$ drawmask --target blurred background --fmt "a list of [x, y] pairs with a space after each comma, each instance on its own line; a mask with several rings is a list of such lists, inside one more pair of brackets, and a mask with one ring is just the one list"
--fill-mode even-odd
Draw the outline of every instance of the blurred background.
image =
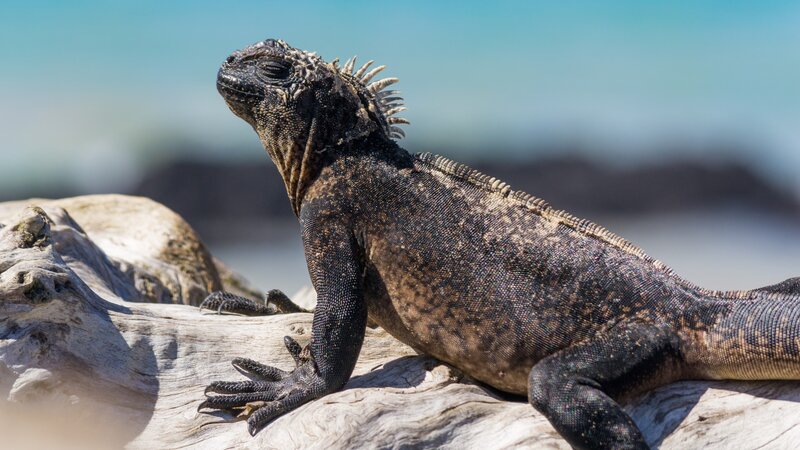
[[350, 1], [265, 2], [157, 1], [117, 2], [46, 0], [3, 5], [0, 23], [0, 200], [114, 192], [150, 196], [179, 212], [200, 232], [214, 253], [263, 289], [279, 288], [291, 293], [308, 282], [297, 225], [279, 178], [250, 127], [230, 113], [215, 89], [216, 69], [231, 51], [267, 37], [281, 38], [299, 48], [316, 51], [327, 60], [358, 55], [388, 65], [387, 74], [399, 77], [411, 124], [402, 145], [410, 151], [431, 151], [465, 162], [575, 214], [592, 219], [636, 243], [692, 281], [714, 289], [754, 288], [800, 274], [800, 3], [789, 1], [626, 1], [560, 2], [408, 1], [391, 3]]

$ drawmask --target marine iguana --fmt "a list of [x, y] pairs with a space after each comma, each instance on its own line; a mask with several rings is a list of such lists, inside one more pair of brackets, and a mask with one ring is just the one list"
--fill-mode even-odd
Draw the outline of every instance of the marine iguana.
[[[205, 391], [208, 397], [197, 410], [246, 408], [251, 434], [281, 414], [341, 388], [350, 377], [362, 345], [368, 316], [399, 340], [456, 367], [476, 379], [508, 393], [525, 395], [571, 445], [578, 448], [648, 448], [643, 435], [617, 401], [679, 379], [800, 379], [800, 277], [754, 291], [709, 291], [686, 281], [634, 245], [599, 226], [551, 207], [548, 203], [439, 155], [406, 153], [394, 140], [405, 135], [397, 125], [408, 122], [394, 115], [404, 109], [397, 91], [383, 90], [398, 79], [372, 80], [385, 66], [370, 68], [371, 60], [356, 71], [354, 57], [341, 66], [272, 38], [230, 54], [218, 72], [217, 87], [232, 111], [254, 128], [285, 182], [290, 203], [301, 224], [307, 265], [318, 296], [310, 343], [303, 349], [289, 337], [284, 340], [297, 365], [290, 373], [243, 358], [233, 359], [234, 366], [260, 377], [260, 381], [212, 382]], [[203, 306], [258, 315], [268, 309], [228, 294], [214, 293]]]

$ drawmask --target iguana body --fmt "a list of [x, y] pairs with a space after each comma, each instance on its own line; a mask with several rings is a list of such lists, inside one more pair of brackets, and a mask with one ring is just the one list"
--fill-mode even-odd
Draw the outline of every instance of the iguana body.
[[501, 390], [528, 395], [531, 402], [574, 447], [645, 448], [646, 444], [639, 431], [615, 400], [677, 379], [800, 379], [800, 285], [798, 278], [760, 290], [723, 293], [705, 290], [684, 281], [636, 247], [596, 225], [550, 208], [545, 202], [445, 158], [427, 154], [411, 156], [390, 138], [400, 134], [393, 115], [397, 108], [380, 90], [390, 82], [369, 85], [362, 78], [374, 75], [364, 69], [352, 74], [352, 62], [342, 68], [278, 41], [268, 40], [233, 54], [221, 69], [217, 85], [233, 111], [254, 127], [284, 178], [292, 205], [300, 220], [309, 270], [318, 295], [311, 342], [302, 352], [292, 340], [286, 341], [299, 366], [289, 373], [241, 359], [234, 364], [263, 376], [260, 382], [214, 382], [207, 391], [230, 395], [211, 396], [200, 407], [231, 408], [258, 401], [267, 402], [248, 419], [252, 433], [273, 418], [305, 402], [341, 388], [351, 374], [362, 342], [367, 315], [401, 341], [440, 359]]

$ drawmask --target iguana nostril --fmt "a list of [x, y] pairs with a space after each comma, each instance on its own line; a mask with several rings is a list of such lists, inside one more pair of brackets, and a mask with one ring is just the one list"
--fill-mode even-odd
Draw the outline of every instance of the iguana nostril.
[[231, 55], [227, 57], [226, 62], [227, 63], [229, 64], [234, 62], [236, 58], [235, 57], [234, 55]]

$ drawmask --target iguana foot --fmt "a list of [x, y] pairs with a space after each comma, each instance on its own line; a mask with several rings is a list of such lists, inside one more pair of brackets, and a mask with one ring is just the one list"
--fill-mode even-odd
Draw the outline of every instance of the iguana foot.
[[[231, 382], [217, 381], [210, 383], [204, 391], [208, 398], [198, 406], [198, 412], [204, 408], [234, 411], [239, 411], [238, 417], [247, 417], [249, 433], [253, 435], [275, 418], [327, 393], [326, 384], [317, 373], [315, 364], [307, 349], [301, 349], [300, 345], [287, 335], [283, 341], [295, 361], [297, 367], [291, 372], [268, 366], [246, 358], [235, 358], [231, 363], [239, 370], [259, 380], [235, 381]], [[209, 396], [208, 393], [225, 394]]]
[[215, 291], [208, 295], [199, 306], [200, 310], [205, 309], [216, 310], [218, 314], [223, 312], [253, 316], [258, 316], [275, 314], [278, 310], [270, 304], [269, 294], [263, 304], [259, 302], [227, 292], [219, 291]]

